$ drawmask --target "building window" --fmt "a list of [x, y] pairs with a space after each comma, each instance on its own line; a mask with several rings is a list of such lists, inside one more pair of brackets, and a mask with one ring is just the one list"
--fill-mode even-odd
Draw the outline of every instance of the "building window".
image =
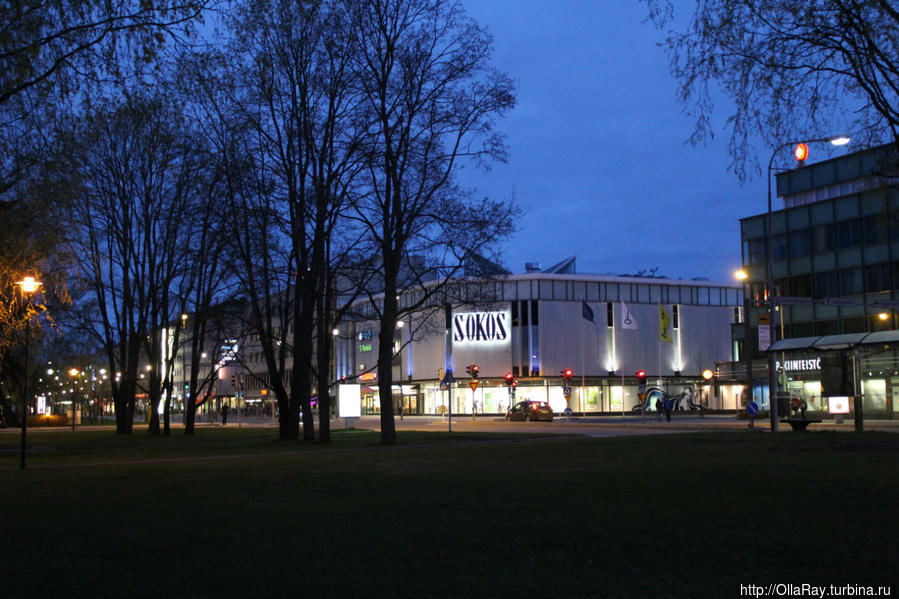
[[531, 303], [531, 325], [536, 327], [539, 323], [538, 316], [538, 301], [534, 299]]
[[614, 302], [607, 302], [607, 323], [608, 327], [614, 327]]
[[870, 215], [863, 218], [864, 242], [871, 245], [883, 243], [887, 241], [888, 226], [885, 218], [878, 215]]
[[819, 253], [833, 250], [835, 246], [835, 230], [833, 224], [826, 224], [815, 227], [812, 232], [814, 249], [815, 253]]
[[853, 219], [837, 223], [837, 247], [842, 249], [860, 246], [861, 240], [861, 223], [860, 219]]
[[849, 295], [855, 295], [863, 293], [863, 280], [861, 268], [848, 268], [839, 271], [839, 283], [840, 295], [846, 296]]
[[867, 292], [875, 292], [887, 290], [891, 289], [890, 280], [890, 263], [879, 263], [881, 264], [868, 265], [865, 269], [865, 288]]
[[676, 304], [672, 306], [672, 329], [679, 329], [679, 306]]
[[751, 239], [745, 242], [744, 243], [744, 253], [747, 264], [754, 264], [763, 263], [765, 260], [765, 238], [758, 238], [756, 239]]
[[802, 229], [800, 230], [794, 231], [789, 234], [789, 255], [793, 257], [807, 255], [811, 252], [811, 244], [810, 229]]
[[801, 275], [790, 278], [790, 291], [791, 295], [806, 297], [811, 297], [813, 294], [813, 290], [812, 275]]
[[838, 279], [836, 271], [827, 271], [814, 274], [814, 285], [815, 297], [820, 298], [825, 298], [839, 295]]
[[787, 258], [787, 236], [784, 234], [773, 235], [773, 259], [777, 260]]

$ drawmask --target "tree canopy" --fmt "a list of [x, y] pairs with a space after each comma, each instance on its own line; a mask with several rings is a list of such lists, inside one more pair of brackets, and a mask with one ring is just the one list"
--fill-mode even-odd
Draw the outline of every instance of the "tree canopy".
[[696, 0], [686, 28], [675, 28], [681, 21], [671, 0], [641, 0], [648, 8], [650, 18], [658, 28], [668, 30], [664, 44], [670, 59], [670, 68], [679, 85], [678, 98], [696, 124], [690, 142], [701, 143], [714, 136], [712, 115], [722, 92], [734, 104], [727, 120], [732, 169], [742, 180], [759, 165], [752, 151], [752, 143], [760, 138], [771, 147], [793, 139], [849, 134], [862, 145], [899, 141], [899, 9], [893, 0], [810, 0], [802, 3], [783, 0]]

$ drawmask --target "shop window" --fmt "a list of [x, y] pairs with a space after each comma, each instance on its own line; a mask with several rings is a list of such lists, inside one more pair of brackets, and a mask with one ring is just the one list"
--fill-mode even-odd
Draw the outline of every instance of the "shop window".
[[812, 231], [812, 237], [814, 252], [819, 253], [833, 250], [835, 246], [835, 229], [833, 224], [826, 224], [815, 227]]

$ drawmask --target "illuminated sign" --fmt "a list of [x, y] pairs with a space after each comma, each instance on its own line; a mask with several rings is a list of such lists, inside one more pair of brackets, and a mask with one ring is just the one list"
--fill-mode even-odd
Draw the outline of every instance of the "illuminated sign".
[[372, 351], [372, 345], [370, 344], [360, 344], [359, 347], [359, 351], [362, 352], [367, 352]]
[[500, 312], [482, 312], [460, 313], [453, 315], [453, 341], [457, 343], [501, 343], [509, 340], [508, 311]]
[[373, 335], [372, 331], [370, 330], [359, 332], [358, 337], [360, 341], [364, 340], [368, 340], [372, 339]]
[[360, 381], [372, 381], [376, 379], [376, 374], [373, 372], [367, 372], [369, 373], [364, 373], [362, 374], [358, 377]]
[[849, 397], [842, 396], [838, 397], [832, 397], [834, 396], [828, 398], [828, 406], [830, 414], [850, 414], [850, 408]]
[[776, 363], [776, 370], [781, 370], [783, 366], [783, 369], [789, 372], [794, 371], [806, 371], [821, 370], [821, 357], [808, 359], [787, 360], [782, 364], [778, 360]]

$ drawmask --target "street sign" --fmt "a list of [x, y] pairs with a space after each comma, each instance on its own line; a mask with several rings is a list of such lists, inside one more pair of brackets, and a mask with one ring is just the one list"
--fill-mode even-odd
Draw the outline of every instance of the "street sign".
[[639, 384], [638, 387], [638, 394], [645, 395], [646, 393], [646, 385], [644, 384]]
[[778, 297], [772, 297], [774, 304], [779, 305], [813, 305], [813, 298], [809, 297], [795, 296], [782, 296]]
[[761, 351], [766, 351], [770, 347], [771, 343], [771, 330], [769, 325], [760, 325], [758, 328], [758, 349]]
[[563, 387], [563, 394], [566, 400], [570, 399], [571, 395], [571, 388], [570, 386], [567, 386]]
[[479, 384], [479, 380], [470, 380], [468, 384], [472, 391], [476, 390]]
[[754, 400], [747, 405], [747, 413], [752, 416], [756, 415], [758, 413], [759, 409], [758, 405]]

